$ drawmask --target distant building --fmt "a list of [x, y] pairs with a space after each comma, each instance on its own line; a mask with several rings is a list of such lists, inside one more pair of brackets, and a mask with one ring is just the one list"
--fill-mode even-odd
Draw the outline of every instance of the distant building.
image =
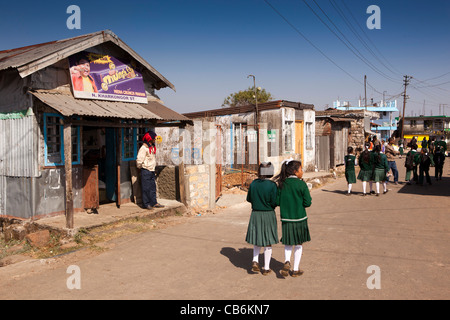
[[425, 116], [405, 117], [405, 123], [403, 129], [403, 135], [406, 141], [411, 140], [414, 136], [418, 141], [422, 141], [425, 136], [429, 140], [430, 138], [443, 136], [446, 141], [450, 141], [450, 117], [442, 115], [440, 116]]
[[345, 101], [346, 102], [334, 101], [333, 106], [338, 110], [345, 110], [349, 111], [354, 110], [365, 110], [375, 112], [379, 114], [378, 119], [371, 119], [374, 125], [371, 126], [371, 130], [375, 133], [379, 134], [379, 138], [386, 140], [391, 137], [395, 130], [397, 130], [397, 122], [395, 118], [395, 113], [399, 111], [397, 107], [397, 100], [392, 101], [386, 101], [384, 104], [382, 100], [379, 105], [375, 104], [367, 107], [363, 106], [350, 106], [349, 102]]
[[362, 109], [350, 111], [331, 108], [323, 111], [316, 111], [315, 122], [315, 138], [316, 144], [315, 149], [316, 153], [315, 158], [317, 171], [327, 171], [331, 168], [335, 168], [344, 165], [344, 158], [347, 151], [347, 147], [353, 147], [356, 152], [360, 152], [364, 149], [364, 144], [368, 137], [376, 134], [371, 129], [371, 123], [378, 119], [379, 113], [368, 111]]

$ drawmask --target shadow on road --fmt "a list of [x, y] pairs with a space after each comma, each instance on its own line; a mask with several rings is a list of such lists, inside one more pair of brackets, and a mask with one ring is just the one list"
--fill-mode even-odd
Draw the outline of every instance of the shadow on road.
[[[229, 247], [225, 247], [221, 249], [220, 253], [228, 258], [231, 263], [236, 267], [246, 270], [248, 274], [257, 274], [251, 270], [252, 265], [252, 261], [253, 249], [251, 248], [241, 248], [237, 249]], [[272, 256], [270, 267], [276, 275], [277, 279], [278, 278], [284, 279], [280, 272], [284, 264], [276, 260]], [[264, 260], [264, 255], [265, 254], [261, 253], [259, 259], [261, 268], [264, 264], [263, 262]]]
[[418, 184], [414, 182], [410, 185], [406, 184], [400, 189], [399, 189], [398, 193], [413, 194], [421, 195], [442, 196], [450, 196], [450, 178], [444, 177], [440, 180], [436, 181], [432, 175], [431, 179], [432, 185], [430, 185], [424, 180], [423, 186]]

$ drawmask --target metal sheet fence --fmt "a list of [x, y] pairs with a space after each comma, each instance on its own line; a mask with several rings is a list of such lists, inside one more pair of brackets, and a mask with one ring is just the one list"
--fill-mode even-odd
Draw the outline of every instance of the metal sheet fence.
[[39, 177], [39, 143], [38, 126], [35, 117], [32, 115], [13, 119], [6, 119], [0, 120], [0, 176], [19, 177]]

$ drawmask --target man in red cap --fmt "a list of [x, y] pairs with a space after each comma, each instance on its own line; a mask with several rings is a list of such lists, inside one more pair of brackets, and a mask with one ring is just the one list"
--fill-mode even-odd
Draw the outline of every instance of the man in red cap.
[[147, 209], [160, 208], [165, 207], [157, 202], [156, 197], [155, 166], [156, 168], [156, 149], [155, 144], [156, 132], [150, 131], [144, 135], [143, 140], [143, 144], [139, 150], [136, 161], [137, 166], [141, 171], [142, 197], [143, 203], [143, 207]]

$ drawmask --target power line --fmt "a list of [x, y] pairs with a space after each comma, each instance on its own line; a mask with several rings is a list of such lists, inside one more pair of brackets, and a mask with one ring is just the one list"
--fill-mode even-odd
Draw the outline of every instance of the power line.
[[[314, 48], [323, 56], [329, 61], [343, 72], [346, 74], [355, 81], [360, 84], [363, 85], [363, 83], [352, 75], [331, 58], [327, 55], [317, 46], [310, 40], [295, 26], [282, 14], [267, 0], [263, 1], [278, 15], [299, 35], [306, 41]], [[367, 84], [371, 89], [380, 94], [382, 94], [381, 92], [368, 83]]]
[[360, 25], [355, 17], [352, 12], [345, 3], [344, 0], [341, 0], [342, 3], [346, 9], [350, 14], [350, 15], [355, 22], [355, 25], [360, 29], [362, 33], [371, 44], [381, 57], [385, 60], [387, 64], [399, 74], [403, 74], [394, 67], [386, 58], [380, 51], [377, 47], [367, 35], [365, 31]]
[[[326, 17], [336, 29], [342, 36], [345, 40], [345, 41], [335, 32], [332, 29], [315, 11], [305, 0], [302, 0], [305, 4], [322, 23], [341, 41], [355, 56], [368, 66], [374, 71], [388, 80], [393, 82], [398, 83], [398, 81], [387, 75], [374, 66], [371, 62], [366, 59], [362, 54], [347, 38], [332, 21], [321, 7], [317, 3], [315, 0], [313, 0], [314, 2], [319, 8]], [[349, 45], [352, 47], [350, 49]]]
[[349, 20], [341, 9], [334, 0], [329, 0], [330, 3], [336, 11], [341, 17], [350, 30], [375, 59], [380, 62], [383, 66], [393, 74], [396, 75], [400, 75], [400, 73], [395, 72], [382, 61], [374, 52], [369, 46], [365, 40], [359, 35], [358, 31], [354, 28]]
[[436, 79], [443, 77], [449, 74], [450, 74], [450, 72], [447, 72], [443, 74], [435, 77], [431, 78], [421, 81], [421, 82], [425, 82]]
[[344, 69], [340, 66], [332, 59], [329, 57], [319, 48], [311, 41], [299, 30], [276, 9], [268, 0], [264, 0], [265, 3], [276, 13], [298, 34], [312, 46], [328, 60], [342, 71], [348, 75], [350, 77], [357, 82], [362, 85], [363, 83], [357, 79]]

